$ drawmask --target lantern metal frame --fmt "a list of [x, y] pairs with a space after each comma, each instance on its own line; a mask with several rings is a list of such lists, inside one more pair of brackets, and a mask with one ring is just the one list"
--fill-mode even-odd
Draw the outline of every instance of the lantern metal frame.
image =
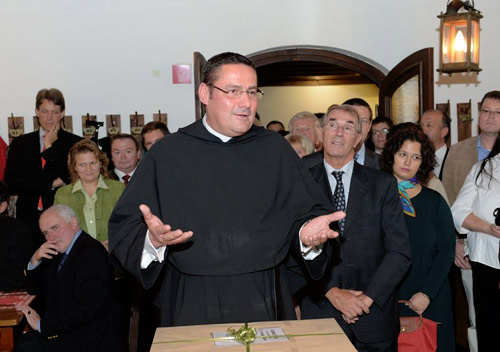
[[[438, 72], [450, 74], [460, 72], [480, 72], [479, 61], [479, 43], [480, 19], [483, 17], [479, 10], [474, 9], [474, 1], [467, 1], [453, 0], [447, 2], [447, 11], [437, 16], [441, 20], [440, 29], [440, 51]], [[455, 42], [459, 33], [457, 32], [462, 32], [464, 44], [466, 48], [457, 50]], [[457, 62], [457, 57], [461, 57], [464, 59]], [[462, 55], [461, 50], [464, 50]]]

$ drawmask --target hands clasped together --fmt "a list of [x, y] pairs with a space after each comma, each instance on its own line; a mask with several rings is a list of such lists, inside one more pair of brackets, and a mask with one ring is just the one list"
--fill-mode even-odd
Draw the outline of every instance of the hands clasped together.
[[348, 324], [356, 323], [361, 315], [370, 313], [370, 309], [369, 309], [373, 302], [373, 300], [361, 291], [336, 288], [338, 287], [332, 287], [326, 294], [326, 296], [333, 306], [342, 313], [343, 320]]

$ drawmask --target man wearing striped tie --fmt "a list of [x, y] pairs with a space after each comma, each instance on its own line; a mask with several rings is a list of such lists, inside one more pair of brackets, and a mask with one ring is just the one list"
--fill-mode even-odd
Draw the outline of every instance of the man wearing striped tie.
[[336, 211], [345, 211], [346, 217], [339, 222], [340, 244], [340, 263], [332, 263], [332, 268], [323, 279], [309, 283], [304, 289], [305, 295], [301, 304], [301, 312], [304, 319], [334, 317], [358, 351], [397, 351], [397, 338], [399, 331], [399, 320], [396, 296], [396, 288], [411, 264], [409, 239], [398, 195], [396, 180], [393, 176], [372, 168], [364, 166], [355, 161], [355, 147], [362, 139], [362, 120], [355, 109], [350, 105], [332, 106], [327, 112], [322, 121], [323, 161], [308, 169], [329, 198]]

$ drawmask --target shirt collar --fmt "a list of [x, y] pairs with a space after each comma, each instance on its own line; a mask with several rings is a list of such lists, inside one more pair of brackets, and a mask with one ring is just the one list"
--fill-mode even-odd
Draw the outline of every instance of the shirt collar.
[[39, 130], [39, 136], [40, 150], [42, 153], [44, 146], [43, 137], [45, 133], [45, 132], [41, 126], [40, 125], [38, 132]]
[[324, 165], [326, 170], [328, 174], [330, 174], [334, 171], [343, 171], [349, 178], [352, 176], [354, 164], [354, 160], [352, 158], [349, 162], [340, 169], [336, 169], [334, 168], [325, 161], [327, 160], [323, 160]]
[[74, 244], [80, 235], [81, 235], [82, 232], [81, 228], [75, 235], [70, 245], [65, 252], [65, 253], [67, 256], [70, 252]]
[[123, 180], [122, 177], [126, 175], [129, 175], [131, 178], [135, 172], [137, 168], [137, 166], [134, 170], [129, 173], [125, 173], [115, 168], [114, 171], [121, 183], [122, 182], [123, 184]]
[[[84, 191], [83, 185], [80, 179], [73, 185], [72, 192], [73, 193], [80, 191]], [[108, 187], [104, 181], [104, 179], [101, 174], [100, 176], [99, 174], [98, 185], [97, 183], [97, 188], [108, 189]]]
[[481, 161], [483, 160], [489, 155], [490, 151], [482, 146], [481, 143], [481, 135], [478, 135], [477, 147], [478, 155], [478, 160]]
[[358, 152], [355, 152], [358, 156], [356, 160], [359, 164], [364, 165], [365, 160], [366, 150], [364, 143], [362, 143], [361, 147]]
[[204, 126], [208, 131], [210, 133], [220, 139], [225, 143], [229, 141], [232, 137], [229, 137], [222, 134], [218, 132], [211, 127], [209, 125], [207, 121], [206, 120], [206, 114], [205, 114], [202, 120], [202, 122]]
[[445, 153], [446, 153], [447, 147], [447, 146], [445, 143], [444, 145], [435, 151], [435, 154], [441, 158], [443, 158]]

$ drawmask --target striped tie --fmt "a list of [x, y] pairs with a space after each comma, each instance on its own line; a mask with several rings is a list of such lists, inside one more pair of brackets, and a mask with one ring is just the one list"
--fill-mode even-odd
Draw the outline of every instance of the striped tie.
[[[343, 171], [333, 171], [332, 174], [336, 180], [336, 186], [335, 191], [333, 195], [333, 204], [336, 211], [344, 211], [345, 213], [346, 207], [346, 203], [345, 199], [344, 186], [342, 180]], [[340, 234], [342, 235], [344, 230], [345, 218], [339, 221]]]

